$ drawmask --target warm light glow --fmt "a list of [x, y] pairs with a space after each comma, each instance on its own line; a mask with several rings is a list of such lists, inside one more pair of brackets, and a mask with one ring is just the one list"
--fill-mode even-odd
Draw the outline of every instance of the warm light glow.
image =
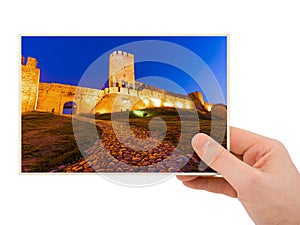
[[183, 106], [182, 102], [176, 101], [175, 104], [177, 108], [183, 108]]
[[192, 107], [190, 103], [186, 103], [186, 107], [184, 108], [188, 109], [191, 109]]
[[209, 112], [211, 111], [212, 105], [207, 105], [207, 107], [206, 107]]
[[125, 104], [129, 104], [130, 102], [130, 100], [128, 99], [122, 99], [124, 105]]
[[155, 98], [150, 98], [150, 99], [155, 107], [161, 107], [161, 99]]
[[149, 105], [149, 99], [143, 99], [143, 103], [147, 106]]
[[164, 102], [163, 105], [165, 107], [173, 107], [174, 105], [172, 103], [168, 102]]

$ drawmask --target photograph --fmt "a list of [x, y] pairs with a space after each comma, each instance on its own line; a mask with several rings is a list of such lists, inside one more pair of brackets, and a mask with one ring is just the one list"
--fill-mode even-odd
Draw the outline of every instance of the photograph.
[[214, 170], [206, 165], [194, 151], [191, 142], [193, 136], [200, 132], [207, 134], [227, 149], [229, 145], [228, 109], [228, 63], [229, 39], [228, 35], [129, 36], [66, 36], [56, 35], [50, 36], [20, 35], [20, 100], [21, 130], [20, 173], [159, 173], [182, 174], [217, 174]]

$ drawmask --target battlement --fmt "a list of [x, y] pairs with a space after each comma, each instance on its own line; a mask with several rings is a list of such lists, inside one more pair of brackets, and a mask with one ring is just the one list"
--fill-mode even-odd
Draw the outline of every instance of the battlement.
[[21, 64], [24, 66], [32, 68], [37, 68], [37, 63], [38, 65], [37, 59], [32, 57], [28, 57], [27, 60], [26, 64], [25, 65], [25, 60], [26, 60], [24, 56], [22, 56]]
[[186, 95], [170, 92], [160, 88], [135, 81], [134, 66], [134, 55], [123, 51], [115, 51], [110, 54], [109, 63], [109, 82], [108, 87], [103, 90], [94, 89], [63, 84], [49, 83], [39, 83], [40, 71], [37, 59], [29, 56], [26, 61], [24, 56], [21, 61], [22, 91], [22, 112], [37, 110], [42, 111], [47, 111], [55, 113], [63, 113], [65, 103], [70, 102], [76, 103], [76, 113], [88, 113], [92, 112], [103, 113], [107, 113], [123, 111], [127, 111], [133, 109], [141, 109], [155, 107], [173, 107], [189, 109], [197, 108], [196, 109], [208, 112], [212, 109], [212, 104], [204, 102], [201, 92], [196, 92]]
[[110, 58], [112, 58], [116, 56], [124, 56], [129, 58], [133, 58], [134, 56], [134, 55], [124, 51], [114, 51], [114, 52], [110, 54]]

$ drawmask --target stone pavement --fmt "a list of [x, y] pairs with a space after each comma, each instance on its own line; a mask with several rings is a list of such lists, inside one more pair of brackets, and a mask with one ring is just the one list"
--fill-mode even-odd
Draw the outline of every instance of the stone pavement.
[[[62, 166], [55, 171], [58, 172], [99, 172], [103, 173], [124, 172], [171, 172], [198, 171], [199, 161], [200, 161], [191, 148], [190, 141], [193, 134], [190, 134], [181, 144], [181, 150], [175, 147], [170, 140], [166, 139], [161, 140], [150, 133], [150, 131], [142, 127], [130, 126], [130, 131], [124, 122], [116, 122], [112, 125], [112, 121], [97, 120], [96, 124], [103, 130], [101, 137], [96, 141], [94, 145], [87, 149], [81, 151], [85, 159], [84, 159], [77, 163], [67, 166]], [[77, 117], [80, 119], [93, 123], [92, 119]], [[167, 131], [167, 137], [169, 132], [178, 133], [176, 129]], [[185, 133], [189, 133], [187, 128]]]

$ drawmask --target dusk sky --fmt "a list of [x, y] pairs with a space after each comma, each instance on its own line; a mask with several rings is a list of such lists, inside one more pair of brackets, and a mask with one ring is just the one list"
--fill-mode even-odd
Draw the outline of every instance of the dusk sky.
[[[136, 41], [147, 40], [158, 40], [171, 42], [182, 46], [190, 50], [200, 57], [208, 66], [215, 76], [220, 86], [224, 96], [225, 102], [227, 102], [227, 94], [227, 36], [155, 36], [89, 36], [22, 36], [21, 41], [22, 55], [26, 58], [29, 56], [38, 59], [38, 66], [41, 70], [40, 82], [59, 83], [77, 85], [85, 72], [92, 63], [101, 55], [120, 45]], [[137, 79], [149, 76], [159, 76], [171, 80], [176, 83], [188, 93], [196, 91], [202, 91], [198, 84], [182, 70], [170, 65], [163, 63], [150, 61], [135, 63], [135, 77]], [[181, 91], [166, 87], [163, 82], [155, 82], [150, 84], [173, 92], [182, 93]], [[103, 84], [99, 84], [92, 82], [86, 86], [93, 88], [102, 88]], [[108, 74], [100, 74], [100, 70], [98, 75], [108, 78]], [[107, 60], [107, 72], [108, 70], [108, 58]], [[205, 92], [203, 94], [206, 101]], [[129, 52], [134, 55], [134, 52]]]

